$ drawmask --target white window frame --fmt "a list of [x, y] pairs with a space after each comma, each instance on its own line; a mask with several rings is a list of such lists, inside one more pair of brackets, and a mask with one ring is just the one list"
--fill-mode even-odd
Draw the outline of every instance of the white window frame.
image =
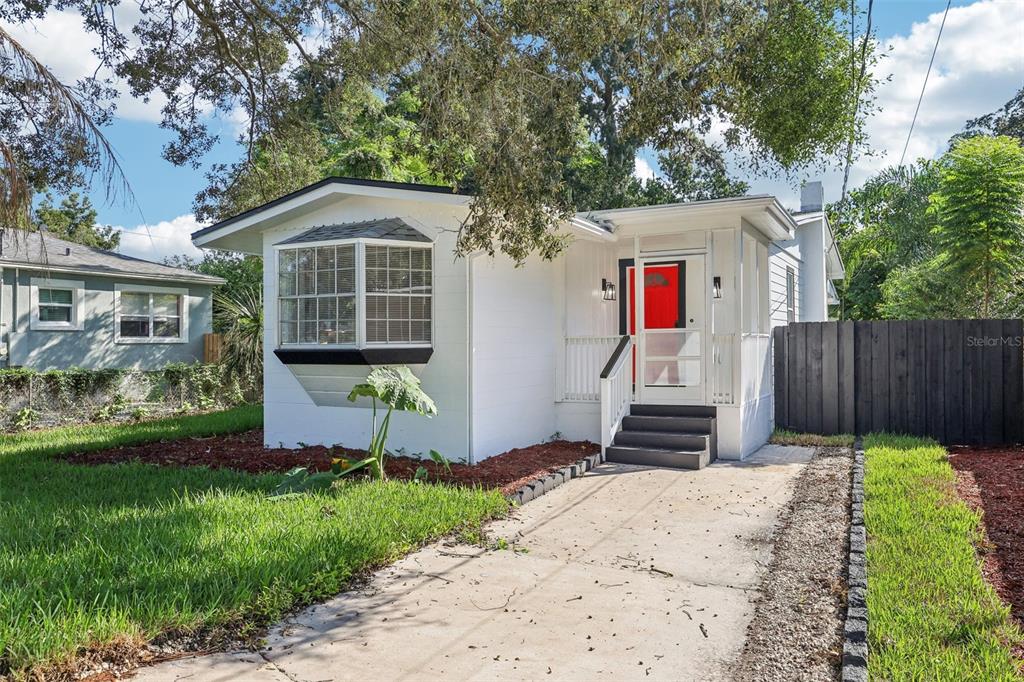
[[[30, 330], [37, 331], [82, 331], [84, 327], [84, 293], [85, 283], [81, 281], [48, 279], [44, 277], [32, 277], [30, 281], [30, 300], [31, 307]], [[39, 289], [67, 290], [72, 292], [72, 301], [70, 305], [71, 317], [70, 322], [56, 321], [45, 321], [40, 319]]]
[[[115, 343], [126, 344], [168, 343], [173, 344], [187, 343], [189, 338], [188, 322], [190, 315], [189, 292], [188, 288], [180, 288], [122, 283], [114, 283], [114, 337]], [[179, 296], [179, 313], [180, 317], [179, 336], [175, 337], [152, 337], [153, 329], [152, 298], [150, 304], [150, 337], [125, 337], [120, 335], [121, 309], [121, 293], [173, 294]]]
[[[436, 333], [435, 309], [436, 277], [435, 249], [432, 242], [428, 242], [367, 238], [324, 240], [274, 245], [273, 285], [274, 289], [274, 331], [275, 349], [351, 349], [360, 350], [370, 348], [432, 348]], [[294, 343], [282, 344], [281, 340], [279, 274], [281, 251], [341, 245], [355, 244], [356, 314], [356, 334], [354, 343], [330, 344]], [[383, 246], [417, 248], [429, 251], [431, 272], [430, 309], [430, 342], [367, 342], [366, 327], [366, 246]]]

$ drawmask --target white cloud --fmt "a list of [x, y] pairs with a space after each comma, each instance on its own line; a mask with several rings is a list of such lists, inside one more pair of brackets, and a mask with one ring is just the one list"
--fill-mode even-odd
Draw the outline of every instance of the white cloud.
[[[907, 153], [907, 159], [932, 158], [944, 152], [950, 136], [963, 128], [967, 119], [995, 110], [1011, 98], [1024, 81], [1024, 3], [990, 0], [950, 10]], [[880, 76], [892, 79], [879, 87], [880, 113], [868, 123], [872, 144], [881, 154], [864, 165], [876, 170], [899, 162], [942, 19], [942, 12], [936, 12], [923, 23], [915, 23], [909, 36], [895, 36], [886, 42], [891, 50], [880, 66]]]
[[655, 170], [648, 161], [640, 156], [636, 156], [635, 161], [634, 176], [643, 181], [649, 180], [655, 177]]
[[197, 258], [202, 257], [202, 251], [194, 246], [191, 241], [191, 233], [203, 227], [204, 223], [198, 222], [193, 214], [188, 214], [154, 224], [142, 224], [131, 227], [115, 227], [122, 232], [119, 252], [131, 256], [161, 263], [164, 258], [175, 255], [187, 255]]
[[[100, 61], [93, 51], [100, 43], [96, 34], [85, 32], [81, 13], [73, 10], [53, 10], [48, 12], [42, 20], [23, 24], [0, 22], [0, 26], [32, 53], [34, 57], [48, 67], [62, 82], [72, 85], [82, 78], [93, 75], [100, 66]], [[160, 93], [156, 93], [147, 101], [131, 96], [126, 83], [115, 78], [114, 85], [120, 94], [117, 100], [117, 116], [122, 119], [156, 122], [161, 120], [160, 110], [167, 99]], [[115, 10], [119, 25], [123, 27], [131, 26], [139, 16], [132, 3], [126, 3]], [[110, 75], [101, 70], [100, 76]]]
[[[997, 110], [1014, 95], [1024, 82], [1024, 4], [1015, 0], [989, 0], [950, 9], [906, 157], [906, 163], [921, 158], [935, 158], [943, 153], [950, 137], [962, 129], [967, 120]], [[876, 75], [882, 79], [876, 94], [878, 110], [868, 121], [866, 129], [874, 155], [858, 159], [851, 168], [850, 187], [856, 188], [880, 169], [899, 163], [942, 18], [941, 10], [919, 23], [915, 23], [908, 35], [895, 35], [880, 41], [887, 54], [876, 67]], [[797, 184], [780, 177], [752, 179], [752, 191], [777, 194], [788, 207], [798, 204]], [[811, 170], [799, 175], [799, 179], [823, 178], [827, 201], [837, 199], [841, 193], [842, 175], [837, 169], [822, 174]]]

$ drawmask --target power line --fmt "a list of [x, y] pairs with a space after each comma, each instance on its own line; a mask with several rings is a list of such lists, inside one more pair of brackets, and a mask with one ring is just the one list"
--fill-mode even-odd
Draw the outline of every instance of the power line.
[[145, 225], [148, 235], [141, 232], [125, 229], [127, 228], [114, 228], [114, 231], [126, 236], [136, 236], [144, 238], [147, 238], [152, 241], [154, 239], [172, 239], [172, 237], [168, 235], [153, 235], [149, 230], [148, 225]]
[[948, 0], [933, 49], [915, 111], [911, 126], [900, 159], [899, 166], [903, 166], [904, 160], [915, 125], [932, 68], [948, 13], [951, 5], [952, 0]]
[[[840, 204], [846, 199], [850, 170], [852, 162], [854, 139], [856, 132], [856, 121], [859, 111], [860, 97], [861, 93], [860, 89], [866, 72], [867, 48], [871, 36], [873, 0], [869, 0], [866, 18], [866, 29], [861, 48], [861, 60], [859, 74], [853, 84], [854, 95], [855, 99], [853, 117], [851, 124], [850, 138], [848, 142]], [[856, 0], [851, 0], [851, 59], [855, 52]]]

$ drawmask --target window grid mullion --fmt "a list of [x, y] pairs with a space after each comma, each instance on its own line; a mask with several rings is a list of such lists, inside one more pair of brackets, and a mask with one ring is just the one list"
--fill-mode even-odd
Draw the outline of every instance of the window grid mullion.
[[355, 243], [354, 253], [356, 301], [355, 321], [356, 325], [355, 336], [356, 347], [361, 349], [366, 347], [366, 289], [365, 264], [366, 260], [365, 253], [365, 242], [360, 240]]

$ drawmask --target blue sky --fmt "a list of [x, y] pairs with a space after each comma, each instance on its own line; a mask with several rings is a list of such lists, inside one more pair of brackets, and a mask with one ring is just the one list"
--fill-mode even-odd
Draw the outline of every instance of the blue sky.
[[[994, 110], [1010, 98], [1024, 81], [1024, 2], [1017, 0], [983, 0], [953, 3], [908, 156], [932, 157], [944, 151], [944, 142], [970, 118]], [[107, 203], [102, 193], [92, 193], [101, 222], [124, 228], [123, 250], [134, 255], [158, 259], [172, 253], [193, 252], [187, 235], [198, 226], [191, 214], [193, 197], [205, 186], [205, 173], [211, 163], [236, 161], [242, 150], [234, 143], [235, 127], [229, 120], [217, 123], [222, 140], [199, 168], [173, 166], [160, 157], [161, 148], [171, 135], [159, 128], [159, 102], [142, 103], [124, 96], [119, 105], [119, 115], [106, 130], [134, 192], [136, 207]], [[868, 124], [868, 132], [876, 156], [858, 160], [850, 176], [855, 186], [881, 168], [898, 161], [945, 4], [944, 0], [875, 0], [874, 22], [887, 54], [879, 66], [879, 73], [892, 79], [879, 88], [878, 103], [881, 108]], [[89, 42], [82, 34], [79, 15], [56, 11], [30, 29], [11, 30], [61, 77], [70, 80], [90, 68]], [[789, 205], [795, 204], [800, 180], [824, 179], [827, 199], [839, 194], [839, 172], [809, 169], [784, 179], [776, 175], [748, 178], [755, 192], [772, 192]], [[656, 163], [647, 155], [638, 160], [638, 175], [657, 172]]]

